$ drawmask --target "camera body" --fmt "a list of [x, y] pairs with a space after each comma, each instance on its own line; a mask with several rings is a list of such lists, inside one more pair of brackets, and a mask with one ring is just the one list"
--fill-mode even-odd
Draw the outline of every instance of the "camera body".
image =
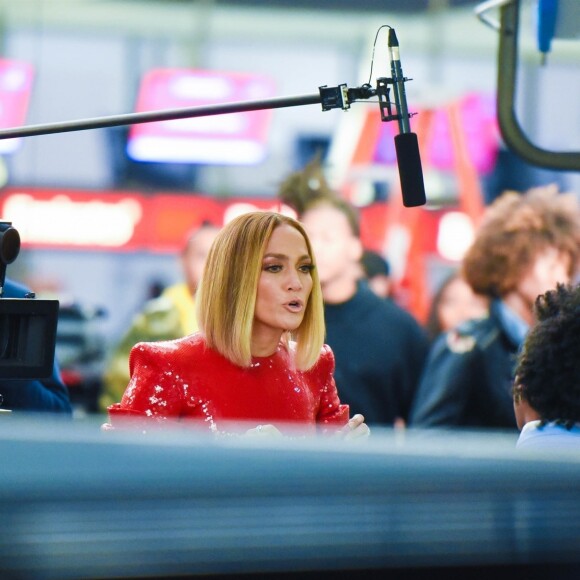
[[0, 226], [0, 379], [42, 379], [49, 378], [53, 371], [59, 304], [59, 300], [38, 300], [32, 292], [21, 298], [4, 297], [6, 266], [14, 261], [18, 255], [20, 247], [20, 236], [10, 222], [1, 221]]

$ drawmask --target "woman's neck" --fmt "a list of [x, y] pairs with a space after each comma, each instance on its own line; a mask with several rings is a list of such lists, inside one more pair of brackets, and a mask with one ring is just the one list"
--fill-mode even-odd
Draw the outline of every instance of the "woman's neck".
[[278, 331], [274, 333], [263, 333], [265, 332], [258, 333], [254, 332], [251, 341], [251, 353], [252, 357], [265, 357], [270, 356], [276, 352], [282, 335], [282, 333]]

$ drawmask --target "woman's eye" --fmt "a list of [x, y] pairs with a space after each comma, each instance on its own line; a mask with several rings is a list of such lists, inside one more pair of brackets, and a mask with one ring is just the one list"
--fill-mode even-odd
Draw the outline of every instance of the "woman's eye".
[[312, 264], [307, 264], [300, 266], [299, 270], [304, 273], [310, 273], [314, 269], [314, 265]]
[[266, 265], [264, 269], [269, 272], [279, 272], [282, 268], [282, 266], [274, 264], [270, 265]]

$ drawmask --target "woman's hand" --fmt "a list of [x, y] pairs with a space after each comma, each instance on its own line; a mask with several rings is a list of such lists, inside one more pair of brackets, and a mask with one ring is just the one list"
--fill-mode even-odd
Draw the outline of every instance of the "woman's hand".
[[352, 440], [370, 436], [370, 430], [364, 421], [364, 416], [360, 414], [355, 414], [349, 421], [346, 426], [339, 431], [339, 435], [343, 437], [346, 440]]
[[[360, 414], [355, 414], [341, 430], [337, 432], [337, 436], [345, 440], [353, 440], [368, 437], [370, 434], [370, 429], [364, 422], [364, 417]], [[264, 424], [248, 430], [245, 433], [246, 436], [255, 437], [282, 438], [283, 434], [273, 425], [269, 424]]]
[[269, 424], [259, 425], [257, 427], [247, 430], [245, 434], [246, 436], [255, 437], [260, 437], [279, 438], [283, 437], [282, 433], [273, 425]]

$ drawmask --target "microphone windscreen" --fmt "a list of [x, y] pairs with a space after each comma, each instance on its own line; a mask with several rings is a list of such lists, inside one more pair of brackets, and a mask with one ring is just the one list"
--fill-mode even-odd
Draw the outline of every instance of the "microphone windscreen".
[[396, 135], [394, 139], [403, 201], [404, 207], [414, 207], [426, 204], [426, 198], [421, 161], [420, 156], [417, 135], [412, 133], [403, 133]]

